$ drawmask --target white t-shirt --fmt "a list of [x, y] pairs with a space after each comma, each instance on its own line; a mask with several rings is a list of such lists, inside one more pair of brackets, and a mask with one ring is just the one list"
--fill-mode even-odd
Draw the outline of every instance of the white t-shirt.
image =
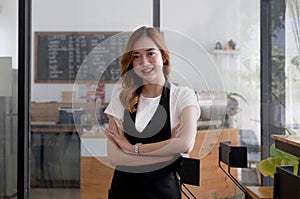
[[[187, 87], [183, 87], [174, 85], [175, 84], [170, 84], [170, 112], [171, 128], [172, 130], [180, 120], [181, 114], [183, 109], [188, 106], [193, 106], [197, 107], [198, 113], [198, 119], [200, 116], [200, 109], [195, 92], [191, 88]], [[149, 122], [153, 115], [160, 101], [160, 96], [154, 98], [150, 98], [142, 96], [141, 95], [138, 105], [137, 109], [135, 125], [138, 131], [142, 131], [146, 126]], [[114, 117], [122, 121], [123, 121], [124, 112], [124, 108], [119, 98], [120, 89], [119, 92], [117, 92], [113, 95], [109, 104], [105, 111], [105, 113]]]

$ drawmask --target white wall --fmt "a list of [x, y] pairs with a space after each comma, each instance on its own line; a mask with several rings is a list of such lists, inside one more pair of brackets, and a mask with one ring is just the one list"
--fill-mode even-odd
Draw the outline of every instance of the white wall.
[[0, 0], [0, 56], [7, 56], [12, 57], [12, 68], [18, 68], [18, 14], [18, 1], [16, 0]]
[[[161, 7], [162, 13], [162, 28], [175, 30], [188, 37], [192, 41], [205, 49], [205, 50], [193, 48], [186, 49], [188, 55], [192, 54], [200, 60], [196, 63], [202, 72], [208, 67], [214, 67], [212, 63], [207, 59], [204, 59], [204, 52], [208, 54], [205, 56], [212, 56], [213, 60], [216, 61], [212, 53], [216, 43], [221, 42], [223, 46], [231, 39], [236, 42], [241, 51], [241, 56], [236, 59], [241, 59], [243, 66], [243, 60], [256, 59], [259, 54], [260, 45], [259, 30], [259, 16], [260, 10], [259, 5], [259, 1], [233, 0], [228, 1], [214, 0], [210, 1], [202, 0], [189, 0], [184, 7], [182, 1], [178, 0], [164, 0]], [[254, 71], [258, 67], [257, 63], [251, 63], [247, 65]], [[183, 44], [178, 42], [174, 48], [181, 49]], [[242, 66], [238, 65], [231, 67], [237, 69]], [[221, 70], [220, 66], [216, 69]], [[175, 68], [179, 66], [174, 65]]]

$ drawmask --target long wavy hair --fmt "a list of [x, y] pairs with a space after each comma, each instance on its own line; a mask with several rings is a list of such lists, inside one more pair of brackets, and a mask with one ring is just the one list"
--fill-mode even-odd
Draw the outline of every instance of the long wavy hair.
[[159, 31], [152, 27], [147, 27], [143, 26], [133, 32], [128, 41], [123, 54], [120, 62], [121, 66], [120, 75], [122, 79], [122, 89], [119, 96], [121, 102], [125, 108], [129, 109], [130, 112], [135, 112], [136, 110], [135, 106], [138, 102], [142, 89], [143, 82], [141, 78], [134, 73], [133, 68], [133, 47], [136, 41], [143, 37], [148, 37], [153, 40], [153, 41], [161, 52], [164, 61], [163, 72], [167, 80], [169, 79], [170, 69], [170, 55], [162, 35]]

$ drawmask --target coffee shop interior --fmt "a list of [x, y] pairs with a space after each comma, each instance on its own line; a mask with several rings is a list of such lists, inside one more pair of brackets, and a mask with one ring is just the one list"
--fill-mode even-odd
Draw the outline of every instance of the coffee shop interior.
[[53, 198], [66, 199], [92, 199], [107, 198], [111, 180], [114, 169], [108, 164], [107, 151], [107, 140], [105, 132], [109, 120], [104, 113], [113, 93], [121, 86], [119, 62], [129, 34], [140, 26], [153, 26], [161, 31], [169, 49], [171, 57], [171, 74], [170, 81], [181, 86], [189, 86], [195, 91], [201, 111], [201, 115], [197, 122], [197, 133], [194, 148], [188, 157], [200, 160], [199, 171], [199, 184], [186, 184], [187, 191], [183, 193], [182, 198], [228, 199], [255, 198], [280, 198], [299, 199], [300, 175], [299, 169], [300, 125], [300, 5], [300, 0], [232, 0], [226, 1], [212, 0], [208, 1], [202, 0], [181, 1], [177, 0], [76, 0], [0, 0], [0, 137], [0, 199], [14, 198], [47, 199]]

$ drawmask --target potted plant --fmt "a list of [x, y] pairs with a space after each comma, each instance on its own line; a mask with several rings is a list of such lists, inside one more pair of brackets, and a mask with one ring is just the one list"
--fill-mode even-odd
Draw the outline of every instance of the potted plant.
[[235, 127], [236, 119], [236, 115], [242, 110], [239, 107], [239, 102], [237, 98], [239, 98], [246, 102], [248, 101], [241, 95], [237, 93], [232, 92], [228, 92], [230, 93], [227, 93], [227, 99], [226, 116], [226, 126], [231, 127]]
[[[299, 159], [295, 156], [283, 151], [276, 148], [275, 149], [275, 144], [272, 144], [270, 148], [270, 157], [267, 158], [260, 161], [258, 165], [258, 169], [261, 174], [266, 177], [269, 176], [273, 178], [274, 178], [274, 174], [276, 171], [276, 167], [279, 166], [283, 166], [290, 165], [294, 166], [294, 172], [296, 175], [298, 170], [299, 164]], [[287, 128], [285, 128], [285, 131], [290, 135], [295, 135], [297, 134], [293, 131]]]

